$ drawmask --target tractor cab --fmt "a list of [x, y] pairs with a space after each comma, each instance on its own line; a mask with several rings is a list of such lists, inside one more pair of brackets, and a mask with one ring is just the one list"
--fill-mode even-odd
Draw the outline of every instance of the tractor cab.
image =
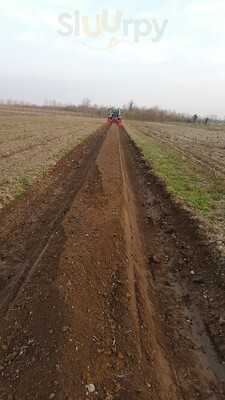
[[112, 108], [114, 109], [110, 109], [108, 113], [108, 117], [107, 120], [110, 125], [114, 123], [115, 123], [119, 126], [122, 126], [122, 121], [121, 112], [119, 108]]

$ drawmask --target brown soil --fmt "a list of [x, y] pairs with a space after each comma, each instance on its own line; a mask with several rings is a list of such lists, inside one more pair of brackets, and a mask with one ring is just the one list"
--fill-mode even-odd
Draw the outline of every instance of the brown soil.
[[[0, 399], [64, 399], [79, 400], [90, 398], [109, 400], [224, 399], [224, 359], [223, 314], [217, 322], [217, 313], [224, 309], [224, 289], [219, 274], [223, 271], [220, 260], [213, 260], [213, 251], [205, 246], [192, 219], [171, 202], [162, 185], [152, 174], [123, 129], [113, 126], [108, 130], [104, 127], [60, 161], [47, 177], [27, 193], [25, 197], [15, 202], [1, 213], [0, 242], [0, 299], [1, 303], [0, 350]], [[206, 307], [202, 292], [208, 298]]]
[[59, 160], [98, 128], [101, 120], [99, 119], [77, 116], [77, 113], [65, 112], [48, 112], [44, 109], [39, 111], [31, 108], [22, 108], [9, 107], [10, 114], [7, 111], [7, 107], [0, 107], [0, 168], [1, 172], [0, 179], [0, 209], [17, 197], [30, 185], [39, 177], [40, 177]]

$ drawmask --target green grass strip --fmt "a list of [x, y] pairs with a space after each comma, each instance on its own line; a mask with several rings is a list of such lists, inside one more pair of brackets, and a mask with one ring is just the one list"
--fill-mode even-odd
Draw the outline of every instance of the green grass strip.
[[180, 155], [179, 153], [163, 144], [158, 143], [150, 137], [148, 137], [142, 134], [136, 134], [132, 133], [131, 136], [142, 152], [146, 160], [150, 162], [154, 169], [156, 174], [163, 178], [167, 186], [168, 190], [176, 196], [182, 199], [189, 205], [200, 212], [203, 216], [207, 216], [213, 218], [213, 212], [211, 212], [217, 208], [218, 203], [225, 202], [225, 187], [222, 179], [210, 178], [197, 171], [196, 170], [190, 161]]

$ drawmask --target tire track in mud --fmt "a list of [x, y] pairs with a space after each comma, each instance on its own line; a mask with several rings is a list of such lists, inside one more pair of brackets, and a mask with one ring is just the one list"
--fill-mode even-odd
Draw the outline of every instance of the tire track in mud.
[[[13, 289], [14, 297], [8, 299], [8, 311], [0, 326], [0, 399], [35, 399], [82, 400], [88, 398], [103, 400], [171, 400], [208, 399], [222, 400], [223, 396], [219, 380], [204, 348], [200, 348], [188, 323], [184, 299], [185, 289], [181, 288], [181, 295], [173, 288], [174, 276], [170, 278], [171, 269], [169, 263], [173, 259], [177, 262], [181, 254], [180, 248], [163, 229], [161, 202], [163, 198], [155, 185], [147, 181], [140, 164], [145, 163], [140, 158], [125, 131], [113, 125], [108, 132], [104, 130], [88, 143], [85, 151], [81, 150], [76, 158], [72, 153], [68, 166], [57, 170], [54, 184], [43, 188], [42, 196], [35, 195], [24, 205], [16, 205], [20, 211], [14, 214], [19, 217], [15, 223], [12, 216], [13, 210], [9, 210], [3, 218], [7, 231], [0, 231], [2, 262], [8, 263], [8, 269], [15, 267], [15, 273], [11, 281], [13, 286], [21, 272], [17, 261], [26, 266], [19, 287]], [[10, 286], [6, 287], [1, 293], [3, 301]], [[145, 211], [150, 212], [147, 225]], [[79, 168], [74, 170], [75, 161], [79, 163]], [[201, 339], [200, 333], [196, 331], [197, 339]], [[52, 192], [56, 191], [59, 196], [54, 197]], [[30, 206], [30, 210], [26, 215], [25, 210]], [[6, 215], [11, 215], [9, 222]], [[170, 207], [165, 212], [170, 213]]]

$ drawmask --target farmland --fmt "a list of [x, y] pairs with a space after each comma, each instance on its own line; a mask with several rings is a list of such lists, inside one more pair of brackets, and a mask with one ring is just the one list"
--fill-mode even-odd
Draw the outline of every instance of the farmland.
[[[225, 260], [223, 255], [224, 195], [224, 157], [225, 135], [222, 127], [204, 127], [181, 124], [163, 124], [134, 121], [125, 121], [124, 126], [108, 125], [105, 121], [63, 111], [54, 112], [44, 109], [27, 109], [3, 108], [0, 112], [1, 159], [0, 264], [0, 399], [50, 399], [149, 400], [223, 400], [225, 393]], [[209, 229], [215, 230], [218, 239], [213, 241]]]
[[27, 109], [12, 107], [0, 107], [0, 167], [1, 171], [0, 184], [0, 208], [9, 203], [12, 199], [21, 195], [32, 183], [36, 179], [40, 177], [61, 158], [71, 150], [76, 145], [81, 142], [99, 126], [101, 120], [86, 118], [81, 116], [75, 117], [72, 113], [59, 111], [58, 112], [41, 110], [36, 110], [35, 108]]
[[168, 124], [133, 122], [129, 122], [127, 125], [130, 134], [154, 168], [156, 173], [164, 179], [170, 192], [184, 201], [184, 203], [192, 208], [194, 212], [203, 217], [210, 225], [212, 230], [217, 231], [219, 236], [224, 235], [225, 199], [225, 126], [221, 125], [204, 126], [200, 125]]

